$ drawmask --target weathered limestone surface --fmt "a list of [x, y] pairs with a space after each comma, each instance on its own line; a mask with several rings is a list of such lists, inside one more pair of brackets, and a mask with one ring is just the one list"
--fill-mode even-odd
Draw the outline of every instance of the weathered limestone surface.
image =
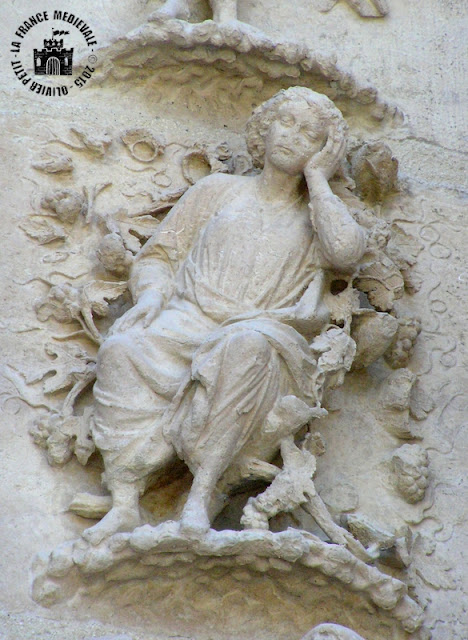
[[[467, 13], [463, 0], [408, 2], [401, 0], [329, 1], [239, 0], [235, 24], [214, 3], [215, 23], [208, 2], [191, 2], [189, 23], [160, 13], [160, 0], [84, 1], [61, 7], [28, 1], [5, 5], [1, 27], [2, 249], [0, 333], [1, 475], [0, 636], [13, 640], [28, 638], [142, 640], [174, 638], [207, 639], [464, 640], [468, 637], [468, 593], [467, 372], [468, 261], [466, 247]], [[108, 384], [128, 404], [116, 421], [132, 430], [132, 400], [145, 391], [120, 384], [131, 379], [128, 360], [117, 358], [111, 373], [104, 373], [103, 355], [123, 334], [155, 308], [155, 297], [137, 319], [139, 296], [149, 281], [138, 271], [167, 222], [191, 197], [199, 198], [175, 233], [183, 243], [188, 224], [226, 194], [225, 183], [247, 212], [286, 210], [311, 218], [326, 254], [327, 232], [320, 226], [329, 215], [341, 217], [329, 245], [347, 250], [303, 284], [309, 295], [295, 297], [280, 320], [307, 337], [321, 374], [312, 403], [298, 392], [282, 394], [255, 379], [266, 399], [261, 431], [245, 445], [225, 447], [222, 464], [210, 466], [211, 480], [196, 477], [217, 454], [186, 444], [197, 420], [206, 428], [205, 405], [190, 404], [193, 424], [168, 438], [173, 451], [166, 467], [148, 463], [154, 440], [140, 440], [141, 452], [117, 462], [108, 445], [120, 437], [108, 414], [106, 438], [92, 425], [97, 409], [92, 393], [97, 361], [103, 369], [95, 394], [102, 406]], [[34, 95], [13, 75], [10, 44], [19, 25], [35, 12], [62, 8], [87, 21], [98, 39], [93, 79], [63, 98]], [[308, 188], [299, 202], [274, 173], [262, 183], [263, 153], [244, 130], [253, 110], [282, 90], [298, 85], [328, 96], [341, 111], [349, 129], [347, 138], [340, 124], [332, 145], [329, 122], [293, 106], [294, 125], [312, 123], [305, 161], [292, 176], [305, 176]], [[269, 359], [276, 358], [283, 344], [263, 317], [246, 319], [239, 362], [259, 366], [258, 337], [268, 335]], [[188, 398], [222, 360], [206, 349], [210, 372], [200, 368], [184, 391]], [[271, 270], [248, 272], [245, 282], [264, 292]], [[155, 482], [140, 500], [141, 513], [127, 517], [151, 472]], [[76, 48], [75, 75], [87, 64], [88, 50]], [[285, 261], [296, 281], [304, 272]], [[295, 232], [290, 226], [284, 232], [283, 249]], [[240, 425], [239, 443], [251, 426]], [[41, 47], [42, 34], [27, 41]], [[291, 110], [271, 120], [291, 117]], [[160, 272], [150, 281], [163, 282]]]

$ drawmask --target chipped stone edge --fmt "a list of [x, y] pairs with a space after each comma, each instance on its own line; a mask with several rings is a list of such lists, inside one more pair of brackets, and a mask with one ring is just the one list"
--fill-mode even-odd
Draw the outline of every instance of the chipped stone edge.
[[[370, 119], [375, 123], [388, 123], [400, 125], [404, 119], [402, 112], [395, 106], [380, 99], [376, 88], [370, 85], [362, 86], [351, 74], [338, 66], [336, 56], [315, 52], [304, 44], [272, 39], [261, 31], [246, 24], [218, 24], [209, 19], [201, 23], [190, 23], [175, 18], [145, 23], [124, 36], [117, 39], [110, 45], [96, 52], [100, 61], [90, 85], [100, 85], [110, 78], [119, 81], [128, 80], [142, 75], [144, 62], [157, 57], [148, 53], [146, 60], [124, 65], [127, 71], [124, 78], [115, 72], [115, 64], [148, 48], [162, 46], [167, 50], [171, 47], [179, 52], [191, 50], [194, 57], [191, 62], [205, 61], [208, 65], [218, 61], [228, 68], [249, 56], [249, 71], [254, 72], [261, 78], [272, 80], [287, 80], [291, 86], [298, 84], [314, 87], [313, 79], [318, 77], [328, 84], [330, 96], [333, 100], [348, 99], [370, 111]], [[182, 65], [189, 61], [178, 61], [176, 56], [174, 61]]]
[[[419, 604], [409, 597], [404, 583], [359, 560], [345, 548], [338, 545], [326, 543], [309, 533], [290, 528], [283, 532], [276, 533], [261, 530], [227, 531], [210, 530], [206, 535], [196, 539], [189, 538], [179, 533], [177, 522], [167, 522], [156, 527], [145, 525], [136, 529], [131, 533], [118, 533], [96, 547], [91, 546], [82, 539], [66, 542], [49, 553], [45, 552], [35, 556], [32, 569], [33, 577], [32, 597], [38, 603], [47, 607], [72, 597], [75, 591], [85, 589], [86, 579], [97, 577], [112, 580], [109, 574], [122, 563], [134, 562], [136, 567], [154, 567], [154, 577], [160, 569], [177, 562], [192, 563], [203, 557], [202, 568], [208, 570], [213, 566], [226, 564], [241, 565], [254, 571], [264, 573], [272, 570], [289, 571], [294, 562], [345, 584], [350, 590], [367, 595], [371, 602], [399, 622], [402, 628], [409, 633], [417, 631], [423, 623], [423, 611]], [[147, 574], [140, 579], [149, 579]]]

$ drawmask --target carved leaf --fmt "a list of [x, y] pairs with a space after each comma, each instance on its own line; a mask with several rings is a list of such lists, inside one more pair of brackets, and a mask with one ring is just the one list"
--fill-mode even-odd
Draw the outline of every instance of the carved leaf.
[[419, 240], [407, 232], [398, 224], [393, 224], [391, 238], [387, 246], [386, 252], [389, 256], [400, 269], [406, 269], [410, 266], [414, 265], [420, 252], [422, 251], [423, 246]]
[[[385, 16], [388, 12], [388, 8], [386, 0], [345, 0], [349, 7], [363, 17], [373, 17], [373, 18]], [[314, 0], [314, 4], [319, 11], [324, 12], [328, 12], [337, 4], [338, 0]]]
[[47, 321], [51, 316], [59, 322], [70, 323], [76, 320], [80, 323], [91, 339], [101, 343], [101, 336], [94, 323], [93, 314], [103, 317], [107, 315], [109, 307], [108, 302], [116, 299], [125, 292], [127, 286], [126, 282], [91, 281], [80, 289], [74, 287], [67, 283], [53, 286], [46, 297], [42, 298], [35, 306], [37, 316], [40, 321]]
[[388, 12], [387, 0], [347, 0], [348, 5], [356, 11], [360, 15], [363, 17], [370, 17], [374, 18], [386, 16]]
[[92, 281], [84, 286], [82, 290], [80, 302], [81, 310], [85, 317], [89, 313], [93, 313], [99, 316], [103, 317], [107, 315], [109, 308], [108, 302], [118, 299], [127, 289], [127, 282]]
[[77, 345], [72, 345], [60, 346], [52, 343], [48, 343], [45, 349], [47, 354], [54, 358], [45, 371], [36, 380], [44, 378], [48, 374], [53, 373], [54, 375], [46, 380], [44, 384], [44, 393], [49, 394], [64, 390], [69, 388], [86, 376], [93, 370], [95, 366], [93, 357], [83, 349]]
[[71, 131], [80, 141], [85, 149], [99, 156], [104, 156], [112, 142], [110, 134], [106, 131], [102, 133], [89, 132], [77, 127], [71, 127]]
[[143, 242], [152, 236], [159, 223], [159, 220], [150, 215], [142, 215], [130, 217], [126, 211], [121, 209], [116, 212], [112, 217], [109, 216], [106, 221], [110, 232], [118, 233], [122, 238], [126, 248], [133, 253], [137, 253], [140, 249]]
[[46, 219], [41, 216], [32, 216], [32, 217], [20, 223], [20, 228], [31, 238], [38, 241], [40, 245], [49, 243], [55, 240], [66, 240], [67, 235], [64, 229], [61, 225], [55, 224]]
[[395, 300], [401, 298], [404, 292], [404, 281], [401, 273], [392, 260], [391, 260], [381, 252], [377, 260], [364, 267], [361, 271], [355, 283], [358, 290], [366, 293], [371, 304], [379, 311], [388, 311], [392, 309]]
[[73, 162], [71, 157], [61, 153], [56, 153], [49, 152], [42, 154], [32, 162], [32, 167], [37, 170], [47, 173], [70, 173], [73, 169]]
[[109, 306], [108, 302], [115, 300], [121, 296], [127, 289], [127, 282], [122, 282], [92, 281], [84, 286], [81, 292], [80, 299], [80, 309], [84, 322], [95, 340], [100, 344], [102, 337], [94, 322], [93, 314], [102, 317], [106, 316], [109, 310]]

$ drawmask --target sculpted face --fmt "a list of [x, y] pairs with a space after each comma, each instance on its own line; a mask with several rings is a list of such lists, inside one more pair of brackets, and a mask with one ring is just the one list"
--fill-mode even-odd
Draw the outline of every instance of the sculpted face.
[[306, 635], [302, 640], [363, 640], [363, 638], [353, 631], [340, 625], [335, 624], [325, 623], [326, 624], [321, 624]]
[[298, 100], [294, 102], [290, 101], [286, 102], [279, 108], [277, 116], [269, 129], [266, 139], [266, 157], [272, 165], [290, 175], [297, 175], [302, 172], [309, 159], [322, 149], [326, 141], [326, 128], [320, 117], [319, 108]]
[[316, 630], [310, 638], [310, 640], [338, 640], [336, 634], [328, 629], [324, 628]]

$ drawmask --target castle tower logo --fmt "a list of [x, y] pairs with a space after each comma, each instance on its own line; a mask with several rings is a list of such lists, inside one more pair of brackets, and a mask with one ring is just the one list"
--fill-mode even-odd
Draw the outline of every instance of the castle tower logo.
[[72, 75], [73, 69], [73, 48], [68, 49], [64, 48], [63, 39], [57, 40], [59, 36], [69, 35], [70, 31], [52, 30], [52, 40], [44, 39], [44, 47], [42, 50], [34, 49], [34, 71], [35, 75]]
[[41, 96], [61, 98], [77, 91], [91, 81], [98, 59], [94, 52], [98, 46], [98, 42], [92, 29], [87, 22], [75, 14], [60, 10], [43, 10], [32, 14], [18, 26], [10, 45], [11, 67], [18, 80], [30, 91]]

